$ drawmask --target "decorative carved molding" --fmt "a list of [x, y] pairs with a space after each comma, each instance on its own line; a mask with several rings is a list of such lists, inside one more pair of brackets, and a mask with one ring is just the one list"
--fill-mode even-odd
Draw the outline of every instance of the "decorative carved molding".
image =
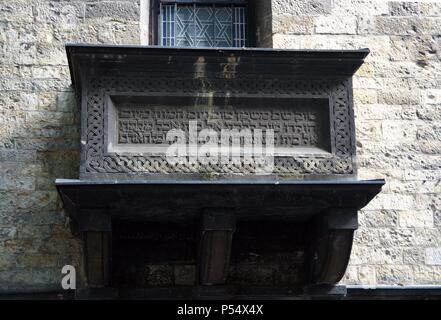
[[303, 175], [314, 174], [320, 175], [335, 174], [354, 174], [353, 160], [354, 152], [351, 131], [349, 91], [351, 90], [349, 80], [307, 80], [279, 79], [210, 79], [206, 78], [200, 79], [162, 78], [151, 77], [145, 78], [100, 77], [91, 79], [87, 96], [87, 105], [85, 159], [84, 173], [124, 173], [128, 174], [175, 173], [216, 173], [227, 174], [236, 173], [243, 174], [255, 172], [255, 167], [242, 162], [238, 165], [232, 164], [206, 164], [200, 163], [193, 165], [186, 163], [171, 166], [163, 155], [131, 155], [105, 152], [105, 113], [108, 106], [106, 97], [111, 94], [122, 93], [129, 95], [139, 95], [146, 92], [160, 96], [166, 96], [170, 94], [193, 94], [211, 92], [221, 95], [232, 94], [248, 94], [261, 96], [294, 95], [298, 97], [325, 97], [329, 98], [330, 108], [331, 136], [333, 140], [334, 152], [330, 155], [275, 156], [273, 173], [282, 175], [287, 174]]

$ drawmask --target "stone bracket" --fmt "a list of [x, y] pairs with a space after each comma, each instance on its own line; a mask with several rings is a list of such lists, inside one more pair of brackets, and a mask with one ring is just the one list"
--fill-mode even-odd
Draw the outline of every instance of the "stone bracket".
[[88, 231], [83, 233], [84, 244], [85, 264], [87, 284], [88, 287], [107, 287], [110, 285], [111, 245], [111, 236], [108, 232]]
[[344, 275], [348, 264], [352, 247], [353, 237], [354, 231], [358, 228], [357, 211], [355, 208], [333, 208], [312, 220], [311, 227], [311, 235], [307, 263], [307, 269], [310, 275], [308, 278], [310, 284], [325, 285], [333, 285], [339, 282]]
[[83, 209], [78, 211], [78, 230], [82, 233], [83, 239], [84, 252], [85, 270], [87, 282], [87, 288], [109, 288], [111, 276], [111, 239], [112, 241], [111, 228], [112, 225], [110, 216], [106, 214], [104, 210], [87, 210]]
[[229, 264], [233, 234], [235, 230], [236, 223], [234, 213], [228, 211], [223, 209], [205, 209], [202, 217], [201, 234], [197, 266], [198, 274], [198, 281], [200, 285], [224, 285], [228, 275]]

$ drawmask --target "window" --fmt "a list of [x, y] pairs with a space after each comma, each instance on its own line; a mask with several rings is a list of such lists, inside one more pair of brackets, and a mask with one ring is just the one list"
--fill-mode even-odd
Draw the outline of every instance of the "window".
[[247, 1], [243, 0], [229, 1], [198, 1], [179, 0], [175, 1], [159, 1], [158, 5], [159, 13], [157, 20], [158, 44], [165, 46], [186, 47], [240, 47], [249, 46], [248, 17], [248, 10]]

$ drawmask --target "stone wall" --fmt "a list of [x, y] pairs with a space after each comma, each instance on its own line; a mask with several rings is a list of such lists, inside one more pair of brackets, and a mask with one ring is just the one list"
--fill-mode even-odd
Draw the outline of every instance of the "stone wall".
[[[351, 262], [344, 282], [362, 284], [435, 284], [441, 281], [441, 54], [441, 3], [370, 0], [272, 0], [272, 27], [274, 48], [347, 49], [369, 47], [372, 52], [354, 80], [358, 156], [360, 167], [359, 178], [386, 178], [387, 182], [383, 192], [360, 215], [360, 228], [357, 232]], [[82, 266], [80, 241], [73, 237], [53, 183], [56, 178], [74, 178], [78, 176], [79, 152], [79, 114], [71, 86], [64, 45], [68, 42], [119, 44], [140, 44], [140, 2], [146, 4], [146, 0], [92, 1], [0, 0], [0, 291], [60, 290], [61, 266], [68, 264]], [[266, 37], [261, 43], [272, 43]]]
[[441, 280], [441, 66], [441, 3], [437, 1], [416, 2], [373, 0], [273, 0], [273, 45], [278, 48], [309, 49], [354, 49], [367, 47], [372, 51], [364, 65], [357, 73], [353, 83], [356, 120], [357, 149], [360, 179], [386, 178], [386, 185], [383, 192], [360, 213], [360, 227], [357, 231], [349, 269], [343, 282], [353, 284], [439, 284]]
[[60, 290], [61, 268], [66, 264], [81, 266], [80, 242], [72, 236], [66, 216], [63, 212], [54, 184], [55, 178], [77, 178], [79, 170], [79, 112], [75, 103], [64, 46], [66, 42], [77, 42], [119, 44], [139, 44], [139, 1], [90, 1], [0, 0], [0, 291]]

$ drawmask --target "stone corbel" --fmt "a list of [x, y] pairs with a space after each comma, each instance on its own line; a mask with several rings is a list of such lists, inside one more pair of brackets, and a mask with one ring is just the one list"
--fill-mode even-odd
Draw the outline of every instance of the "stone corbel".
[[198, 273], [198, 284], [203, 286], [220, 285], [224, 285], [227, 279], [230, 259], [232, 240], [236, 223], [234, 213], [228, 211], [223, 209], [208, 209], [203, 212], [201, 231], [201, 236], [200, 241], [197, 267]]
[[328, 210], [325, 214], [321, 214], [313, 220], [310, 240], [311, 246], [309, 249], [309, 256], [307, 260], [307, 269], [309, 272], [309, 284], [316, 285], [335, 285], [341, 280], [345, 273], [349, 260], [351, 252], [354, 232], [358, 227], [357, 210], [353, 208], [336, 208]]
[[83, 239], [84, 265], [86, 280], [86, 287], [77, 292], [77, 297], [82, 298], [89, 298], [93, 297], [102, 298], [111, 298], [115, 296], [115, 290], [110, 289], [111, 281], [111, 217], [101, 210], [81, 210], [78, 214], [77, 222], [78, 226], [78, 230], [81, 234]]

